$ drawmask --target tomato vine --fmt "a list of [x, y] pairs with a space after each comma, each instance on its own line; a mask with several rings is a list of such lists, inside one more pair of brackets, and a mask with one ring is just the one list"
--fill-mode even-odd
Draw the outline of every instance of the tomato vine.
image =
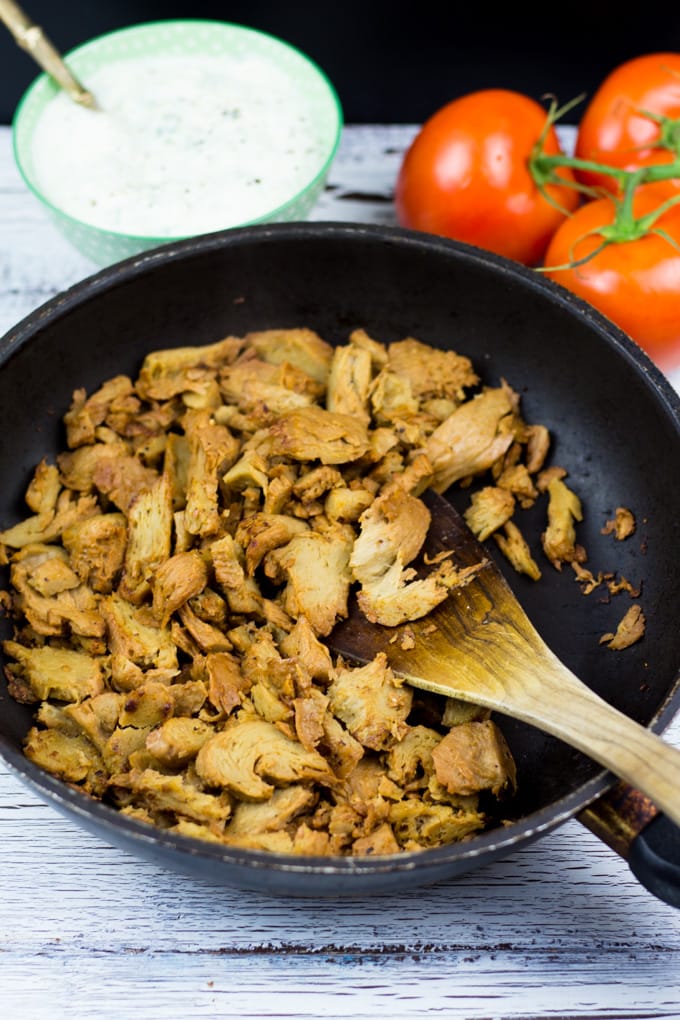
[[[528, 161], [529, 172], [547, 201], [554, 202], [547, 187], [559, 183], [564, 186], [564, 177], [557, 172], [568, 168], [572, 171], [585, 171], [613, 178], [618, 186], [618, 195], [607, 192], [607, 196], [614, 204], [615, 214], [612, 222], [598, 227], [594, 232], [601, 236], [602, 244], [576, 263], [570, 263], [564, 266], [538, 267], [538, 270], [572, 268], [593, 258], [607, 245], [638, 240], [653, 231], [677, 248], [679, 244], [666, 232], [655, 225], [665, 212], [680, 201], [680, 192], [661, 201], [658, 207], [640, 216], [634, 214], [633, 206], [637, 189], [645, 185], [671, 180], [680, 179], [680, 120], [663, 117], [657, 119], [664, 123], [656, 146], [668, 149], [676, 156], [671, 163], [646, 165], [630, 170], [562, 153], [545, 153], [544, 140], [549, 130], [581, 101], [583, 97], [578, 97], [561, 107], [552, 99], [547, 113], [545, 125], [533, 148]], [[582, 183], [575, 177], [568, 185], [589, 198], [603, 197], [602, 190]]]

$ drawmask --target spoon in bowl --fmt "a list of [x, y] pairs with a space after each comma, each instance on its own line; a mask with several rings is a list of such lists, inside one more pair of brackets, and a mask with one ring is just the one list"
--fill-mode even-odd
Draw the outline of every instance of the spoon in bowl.
[[91, 109], [97, 109], [93, 94], [83, 86], [72, 73], [57, 50], [45, 34], [42, 28], [33, 22], [23, 10], [12, 0], [0, 0], [0, 19], [6, 26], [20, 47], [29, 53], [42, 69], [48, 73], [56, 82], [76, 103]]

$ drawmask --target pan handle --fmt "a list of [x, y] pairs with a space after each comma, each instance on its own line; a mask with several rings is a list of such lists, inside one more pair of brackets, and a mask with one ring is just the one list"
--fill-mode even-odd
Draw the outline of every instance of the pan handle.
[[632, 872], [644, 887], [659, 899], [675, 907], [680, 907], [680, 828], [658, 810], [648, 797], [623, 782], [618, 782], [612, 789], [578, 814], [579, 820], [612, 849], [627, 861]]

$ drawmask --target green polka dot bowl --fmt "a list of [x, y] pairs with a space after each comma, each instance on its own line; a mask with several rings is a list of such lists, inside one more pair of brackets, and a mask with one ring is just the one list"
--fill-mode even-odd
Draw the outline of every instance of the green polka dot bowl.
[[[181, 239], [259, 223], [305, 220], [320, 198], [341, 138], [344, 114], [336, 90], [324, 71], [306, 54], [277, 37], [232, 22], [188, 19], [143, 23], [104, 34], [64, 54], [65, 61], [80, 83], [94, 94], [97, 110], [80, 107], [45, 73], [36, 78], [18, 104], [12, 123], [14, 157], [23, 181], [64, 236], [86, 257], [101, 267]], [[189, 74], [191, 89], [182, 76]]]

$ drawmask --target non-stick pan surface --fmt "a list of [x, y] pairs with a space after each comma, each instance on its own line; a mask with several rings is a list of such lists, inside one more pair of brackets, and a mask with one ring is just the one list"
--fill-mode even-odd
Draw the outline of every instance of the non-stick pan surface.
[[[608, 600], [582, 594], [570, 569], [558, 571], [546, 563], [540, 583], [524, 579], [498, 560], [532, 620], [557, 655], [588, 684], [636, 721], [660, 730], [670, 721], [679, 701], [680, 635], [678, 630], [680, 517], [677, 470], [680, 461], [680, 402], [674, 390], [639, 349], [605, 319], [537, 273], [473, 248], [392, 228], [315, 223], [254, 227], [179, 243], [105, 269], [34, 312], [6, 337], [0, 349], [0, 527], [6, 527], [27, 514], [22, 495], [36, 462], [64, 448], [61, 418], [76, 387], [94, 388], [112, 374], [136, 372], [145, 353], [152, 348], [211, 342], [224, 336], [270, 327], [311, 326], [332, 342], [345, 342], [351, 330], [360, 326], [383, 342], [410, 337], [469, 355], [486, 383], [497, 385], [504, 378], [521, 394], [524, 418], [547, 425], [554, 439], [553, 462], [565, 466], [586, 513], [578, 535], [588, 552], [591, 570], [611, 570], [642, 587], [641, 602], [648, 622], [645, 639], [623, 652], [613, 652], [598, 640], [615, 627], [628, 605], [621, 596]], [[383, 859], [311, 859], [224, 848], [162, 833], [92, 801], [35, 768], [19, 749], [33, 713], [10, 698], [0, 685], [0, 751], [12, 768], [47, 800], [107, 841], [178, 870], [240, 887], [311, 896], [379, 893], [451, 877], [508, 853], [576, 813], [612, 784], [613, 778], [587, 758], [557, 740], [510, 719], [499, 719], [519, 765], [519, 795], [508, 811], [511, 823], [454, 846]], [[633, 538], [618, 543], [600, 531], [619, 505], [633, 509], [639, 526]], [[543, 507], [524, 516], [526, 534], [535, 545], [545, 523]], [[456, 493], [451, 496], [462, 507], [470, 494]]]

